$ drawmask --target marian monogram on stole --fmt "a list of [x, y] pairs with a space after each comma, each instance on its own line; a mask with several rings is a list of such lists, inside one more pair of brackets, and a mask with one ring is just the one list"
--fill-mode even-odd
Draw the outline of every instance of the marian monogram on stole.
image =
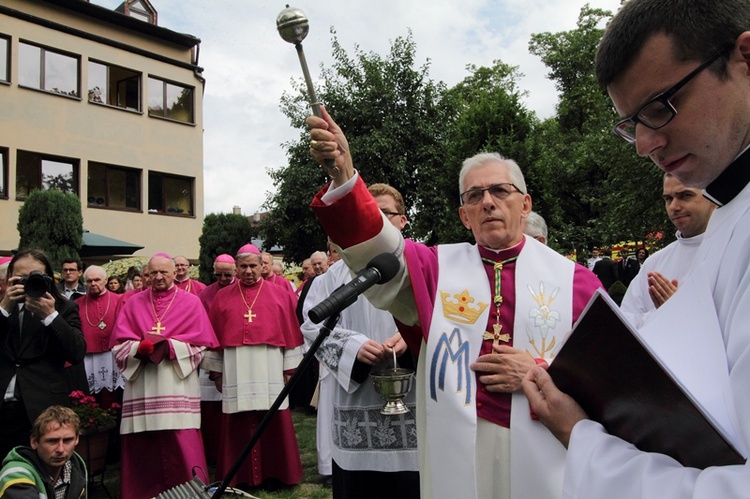
[[[468, 406], [471, 402], [472, 392], [471, 385], [473, 381], [472, 373], [469, 368], [471, 362], [469, 342], [462, 339], [467, 332], [456, 326], [450, 334], [443, 331], [431, 356], [429, 381], [430, 385], [430, 395], [433, 400], [437, 400], [437, 390], [444, 391], [448, 364], [449, 360], [456, 368], [456, 393], [464, 392], [464, 404]], [[449, 292], [439, 291], [444, 317], [450, 321], [463, 325], [474, 325], [487, 307], [487, 303], [480, 302], [474, 303], [475, 299], [470, 295], [467, 289], [451, 297]]]

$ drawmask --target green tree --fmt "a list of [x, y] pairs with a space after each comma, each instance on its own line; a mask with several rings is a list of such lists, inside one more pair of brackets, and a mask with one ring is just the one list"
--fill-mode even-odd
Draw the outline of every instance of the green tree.
[[539, 194], [541, 212], [552, 229], [553, 245], [566, 250], [577, 249], [581, 255], [591, 247], [627, 240], [641, 240], [648, 234], [661, 230], [667, 226], [661, 200], [661, 175], [649, 161], [638, 158], [633, 147], [613, 135], [611, 130], [618, 117], [606, 93], [599, 86], [594, 77], [594, 56], [603, 31], [599, 26], [611, 16], [610, 12], [586, 6], [581, 9], [576, 29], [564, 32], [534, 34], [530, 43], [530, 51], [540, 57], [550, 70], [549, 76], [554, 82], [560, 94], [557, 114], [540, 125], [534, 133], [533, 142], [535, 177], [549, 179]]
[[[415, 67], [416, 45], [411, 35], [394, 39], [387, 57], [363, 52], [356, 46], [352, 57], [342, 48], [332, 30], [334, 64], [329, 68], [321, 68], [319, 97], [347, 135], [357, 168], [368, 183], [385, 182], [395, 187], [403, 194], [411, 223], [409, 236], [421, 239], [431, 236], [433, 221], [444, 216], [444, 211], [436, 213], [429, 204], [428, 196], [436, 193], [436, 175], [444, 174], [446, 125], [454, 111], [440, 106], [444, 86], [429, 79], [429, 61], [420, 67]], [[288, 259], [299, 262], [316, 250], [324, 248], [326, 237], [308, 206], [313, 195], [327, 180], [323, 171], [309, 156], [309, 136], [303, 120], [310, 114], [304, 83], [297, 80], [295, 93], [283, 95], [281, 107], [293, 126], [301, 130], [299, 140], [286, 145], [289, 158], [288, 166], [269, 171], [277, 190], [265, 203], [271, 214], [261, 223], [261, 232], [267, 244], [283, 246]]]
[[209, 214], [204, 219], [202, 232], [199, 238], [200, 249], [199, 262], [199, 272], [200, 280], [206, 283], [213, 282], [213, 262], [218, 255], [226, 253], [234, 256], [238, 249], [255, 237], [257, 231], [252, 226], [248, 218], [238, 214]]
[[[446, 160], [442, 168], [442, 174], [436, 176], [441, 190], [441, 196], [425, 196], [426, 201], [433, 203], [430, 213], [451, 213], [447, 216], [435, 216], [429, 221], [439, 235], [434, 242], [454, 242], [471, 240], [471, 233], [463, 225], [456, 214], [459, 205], [458, 179], [462, 161], [480, 152], [496, 152], [519, 163], [529, 176], [527, 166], [531, 161], [527, 144], [536, 123], [535, 115], [522, 104], [521, 100], [524, 95], [517, 86], [518, 79], [522, 77], [517, 68], [496, 60], [492, 67], [466, 66], [470, 75], [446, 92], [441, 105], [455, 110], [455, 115], [449, 125]], [[533, 178], [527, 178], [527, 184], [534, 185]]]
[[50, 259], [54, 268], [60, 268], [62, 261], [68, 258], [79, 258], [79, 251], [82, 245], [83, 223], [80, 199], [74, 194], [66, 193], [56, 190], [34, 190], [29, 194], [24, 203], [19, 209], [19, 214], [17, 226], [20, 236], [19, 249], [36, 248], [43, 250]]

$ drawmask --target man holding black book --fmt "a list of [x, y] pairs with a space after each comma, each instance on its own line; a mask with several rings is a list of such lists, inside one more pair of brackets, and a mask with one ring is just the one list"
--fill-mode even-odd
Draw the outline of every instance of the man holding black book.
[[[707, 306], [716, 315], [726, 351], [730, 393], [735, 407], [739, 433], [750, 447], [750, 326], [750, 186], [750, 45], [750, 3], [744, 0], [632, 0], [624, 5], [607, 28], [597, 55], [597, 78], [606, 88], [623, 120], [616, 125], [615, 133], [635, 145], [639, 156], [649, 156], [657, 166], [688, 186], [704, 189], [704, 195], [717, 205], [693, 263], [693, 273], [687, 277], [679, 292], [697, 294], [709, 287], [711, 299]], [[608, 434], [601, 425], [589, 420], [577, 402], [557, 389], [544, 369], [533, 368], [522, 383], [534, 411], [569, 451], [566, 465], [565, 494], [572, 497], [746, 497], [750, 486], [750, 467], [746, 465], [717, 466], [702, 470], [684, 467], [667, 455], [643, 452], [623, 440]], [[669, 299], [658, 312], [677, 321], [684, 311]], [[700, 438], [689, 443], [702, 448]]]

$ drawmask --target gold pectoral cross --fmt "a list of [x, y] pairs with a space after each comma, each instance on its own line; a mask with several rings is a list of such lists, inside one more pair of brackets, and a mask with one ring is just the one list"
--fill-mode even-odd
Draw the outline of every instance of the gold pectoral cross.
[[244, 316], [250, 324], [251, 322], [252, 324], [254, 318], [256, 317], [256, 314], [253, 314], [251, 309], [248, 309], [248, 312]]
[[161, 332], [165, 330], [166, 328], [161, 326], [161, 321], [157, 321], [157, 324], [151, 328], [153, 329], [150, 331], [158, 335], [161, 335]]
[[493, 326], [493, 332], [485, 331], [483, 335], [483, 340], [493, 340], [493, 345], [497, 345], [501, 341], [508, 343], [510, 339], [510, 334], [500, 334], [503, 325], [495, 324]]

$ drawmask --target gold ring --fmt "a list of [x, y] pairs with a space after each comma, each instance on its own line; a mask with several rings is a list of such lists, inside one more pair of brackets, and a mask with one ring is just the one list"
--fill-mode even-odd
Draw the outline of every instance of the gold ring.
[[318, 141], [313, 139], [313, 140], [310, 141], [310, 147], [313, 148], [314, 148], [314, 147], [318, 142]]

